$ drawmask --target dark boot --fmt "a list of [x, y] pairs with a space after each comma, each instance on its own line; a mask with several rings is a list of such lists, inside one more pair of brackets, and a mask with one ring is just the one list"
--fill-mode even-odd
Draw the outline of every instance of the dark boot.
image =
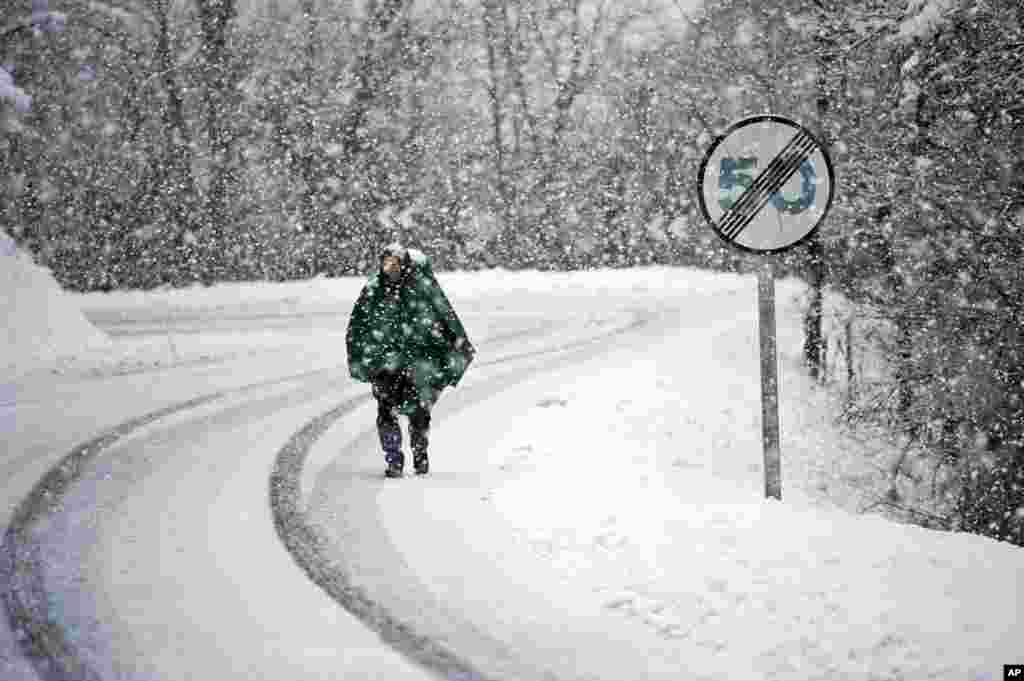
[[410, 436], [414, 467], [416, 473], [422, 475], [428, 473], [429, 469], [428, 455], [427, 451], [430, 420], [430, 410], [420, 407], [410, 417]]
[[401, 448], [402, 440], [401, 428], [393, 411], [382, 403], [378, 410], [377, 424], [380, 441], [387, 464], [386, 476], [391, 477], [401, 477], [404, 465], [404, 456]]
[[403, 465], [389, 462], [385, 470], [385, 476], [389, 478], [398, 478], [403, 477]]

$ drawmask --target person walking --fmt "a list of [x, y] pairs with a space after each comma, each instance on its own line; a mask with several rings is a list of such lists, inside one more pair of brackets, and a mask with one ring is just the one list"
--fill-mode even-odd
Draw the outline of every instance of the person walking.
[[404, 414], [409, 420], [409, 434], [415, 472], [422, 475], [429, 472], [428, 447], [431, 410], [445, 387], [458, 385], [476, 353], [461, 322], [433, 273], [429, 258], [419, 250], [392, 243], [382, 250], [378, 269], [364, 286], [352, 310], [346, 336], [349, 373], [354, 380], [371, 383], [378, 406], [376, 424], [386, 463], [385, 476], [401, 477], [403, 473], [402, 431], [397, 417]]

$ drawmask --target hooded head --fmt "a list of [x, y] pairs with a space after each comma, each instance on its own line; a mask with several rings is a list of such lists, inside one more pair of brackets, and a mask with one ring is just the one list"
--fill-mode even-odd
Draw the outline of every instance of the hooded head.
[[385, 283], [398, 284], [406, 277], [410, 269], [411, 264], [408, 251], [405, 247], [396, 242], [387, 246], [382, 250], [380, 258], [380, 269], [382, 277]]

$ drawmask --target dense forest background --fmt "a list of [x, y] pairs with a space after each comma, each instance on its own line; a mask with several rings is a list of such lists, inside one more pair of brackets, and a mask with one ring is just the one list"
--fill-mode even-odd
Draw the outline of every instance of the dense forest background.
[[[816, 237], [772, 261], [776, 270], [807, 280], [805, 357], [812, 377], [842, 387], [847, 421], [856, 429], [883, 428], [904, 453], [891, 469], [892, 492], [881, 502], [928, 526], [971, 531], [1024, 545], [1024, 21], [1021, 0], [708, 0], [702, 8], [675, 0], [4, 0], [0, 31], [0, 226], [72, 291], [368, 274], [383, 243], [397, 238], [428, 251], [439, 270], [492, 268], [558, 270], [659, 264], [748, 271], [763, 260], [725, 247], [703, 221], [696, 202], [696, 169], [715, 136], [741, 117], [771, 111], [806, 123], [831, 149], [838, 196]], [[882, 357], [882, 370], [864, 370], [863, 355]]]

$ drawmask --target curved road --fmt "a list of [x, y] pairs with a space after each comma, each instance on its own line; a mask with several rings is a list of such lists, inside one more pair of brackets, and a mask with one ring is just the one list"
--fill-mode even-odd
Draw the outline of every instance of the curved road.
[[[402, 555], [402, 536], [388, 536], [384, 498], [397, 490], [383, 485], [369, 390], [350, 381], [343, 366], [217, 393], [128, 424], [72, 451], [20, 505], [7, 531], [3, 548], [4, 602], [22, 648], [44, 679], [246, 679], [422, 679], [437, 676], [467, 679], [624, 678], [584, 668], [572, 654], [598, 642], [609, 632], [568, 629], [570, 620], [537, 601], [538, 622], [515, 622], [465, 596], [447, 602], [419, 579]], [[667, 305], [652, 309], [622, 309], [598, 329], [539, 324], [482, 343], [476, 364], [458, 389], [447, 391], [437, 406], [438, 430], [447, 418], [535, 375], [597, 357], [611, 348], [642, 347], [682, 323], [679, 311]], [[480, 476], [447, 474], [442, 469], [425, 479], [387, 482], [411, 488], [435, 509], [466, 503], [482, 490]], [[466, 555], [417, 556], [417, 565], [436, 573], [456, 564], [470, 582], [474, 571], [500, 571], [500, 557], [467, 547]], [[447, 549], [461, 546], [457, 524], [435, 513], [425, 513], [424, 522]], [[508, 575], [509, 597], [528, 598], [528, 575]], [[549, 630], [535, 644], [538, 625]], [[368, 627], [351, 627], [353, 615]], [[381, 648], [378, 635], [393, 645]]]

